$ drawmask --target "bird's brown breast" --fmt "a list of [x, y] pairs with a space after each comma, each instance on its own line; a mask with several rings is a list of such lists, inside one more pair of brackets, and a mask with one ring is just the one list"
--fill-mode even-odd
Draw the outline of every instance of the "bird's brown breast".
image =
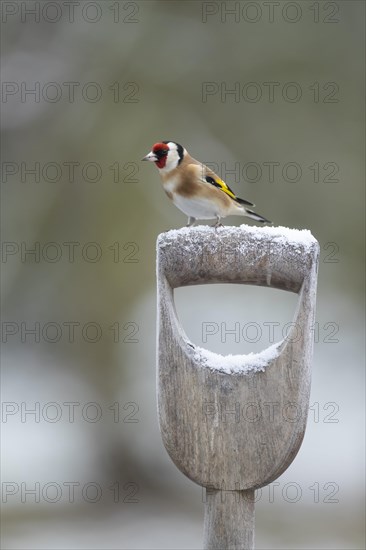
[[184, 197], [190, 197], [199, 193], [201, 185], [197, 178], [196, 169], [196, 165], [187, 165], [189, 166], [180, 167], [173, 170], [166, 174], [161, 174], [162, 181], [164, 189], [168, 196], [172, 194], [177, 193]]

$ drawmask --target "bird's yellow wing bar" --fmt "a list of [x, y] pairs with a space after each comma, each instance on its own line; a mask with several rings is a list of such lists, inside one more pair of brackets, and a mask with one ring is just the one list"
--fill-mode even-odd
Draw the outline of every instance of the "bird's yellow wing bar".
[[236, 195], [233, 192], [222, 179], [215, 175], [206, 175], [205, 180], [209, 183], [220, 189], [224, 192], [229, 196], [235, 200], [237, 199]]

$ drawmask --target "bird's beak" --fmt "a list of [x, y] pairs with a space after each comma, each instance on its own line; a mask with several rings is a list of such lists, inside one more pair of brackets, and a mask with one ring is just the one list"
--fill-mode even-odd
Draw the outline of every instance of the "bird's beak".
[[157, 156], [154, 153], [150, 152], [143, 158], [142, 157], [142, 161], [149, 161], [154, 162], [158, 160]]

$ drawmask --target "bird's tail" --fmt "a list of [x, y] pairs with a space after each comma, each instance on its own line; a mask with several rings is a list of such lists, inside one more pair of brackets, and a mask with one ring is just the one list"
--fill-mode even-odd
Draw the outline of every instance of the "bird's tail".
[[245, 209], [245, 215], [250, 218], [256, 221], [263, 223], [269, 223], [271, 224], [272, 222], [260, 215], [251, 210], [247, 209]]

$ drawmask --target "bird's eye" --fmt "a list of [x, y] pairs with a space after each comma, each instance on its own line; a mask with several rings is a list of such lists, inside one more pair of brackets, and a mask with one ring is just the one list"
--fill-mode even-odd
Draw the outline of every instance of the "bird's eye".
[[169, 149], [161, 148], [154, 148], [153, 150], [154, 154], [158, 156], [158, 157], [162, 157], [167, 155], [169, 151]]

